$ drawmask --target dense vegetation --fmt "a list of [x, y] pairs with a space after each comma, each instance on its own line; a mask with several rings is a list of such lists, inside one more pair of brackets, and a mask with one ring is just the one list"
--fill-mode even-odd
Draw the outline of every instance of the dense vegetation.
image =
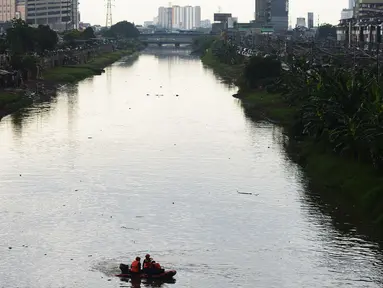
[[319, 26], [317, 32], [317, 38], [322, 39], [328, 38], [328, 37], [336, 39], [337, 35], [336, 34], [336, 30], [337, 30], [336, 26], [334, 26], [330, 24], [323, 24]]
[[112, 38], [137, 38], [140, 34], [138, 30], [133, 23], [131, 23], [127, 21], [121, 21], [113, 25], [108, 29], [102, 30], [101, 33], [102, 36]]
[[382, 87], [374, 70], [370, 71], [362, 69], [347, 70], [341, 67], [311, 67], [307, 61], [301, 60], [291, 63], [290, 70], [283, 73], [281, 86], [284, 97], [289, 104], [299, 108], [294, 127], [295, 133], [309, 137], [330, 147], [332, 151], [352, 158], [356, 161], [363, 161], [369, 163], [378, 169], [383, 169], [383, 110]]
[[34, 53], [41, 54], [47, 50], [54, 50], [58, 42], [58, 36], [56, 32], [52, 30], [47, 26], [40, 25], [38, 28], [33, 28], [28, 25], [25, 21], [18, 19], [12, 20], [12, 27], [7, 30], [5, 42], [3, 48], [7, 49], [14, 55], [20, 55], [30, 53]]
[[257, 89], [264, 89], [276, 91], [282, 95], [286, 105], [294, 107], [295, 113], [292, 125], [294, 136], [306, 137], [329, 148], [332, 152], [349, 157], [357, 161], [368, 163], [377, 169], [383, 169], [383, 102], [382, 77], [378, 77], [375, 67], [347, 69], [339, 65], [324, 66], [311, 64], [310, 59], [293, 57], [286, 60], [287, 69], [282, 69], [281, 61], [275, 57], [262, 55], [253, 56], [246, 60], [242, 56], [238, 56], [235, 46], [218, 40], [212, 47], [212, 54], [222, 62], [230, 65], [244, 63], [244, 67], [237, 80], [240, 90], [247, 91]]
[[341, 208], [343, 212], [353, 216], [357, 225], [363, 222], [375, 225], [367, 225], [368, 234], [383, 236], [383, 179], [382, 175], [383, 165], [383, 74], [374, 62], [353, 64], [331, 55], [327, 65], [320, 65], [309, 54], [305, 55], [287, 54], [282, 58], [264, 52], [250, 57], [237, 57], [238, 49], [229, 43], [216, 43], [224, 41], [218, 41], [201, 57], [204, 63], [213, 67], [218, 74], [232, 77], [240, 90], [235, 96], [240, 98], [246, 114], [251, 117], [267, 119], [284, 125], [289, 140], [285, 143], [293, 158], [303, 165], [310, 179], [310, 185], [315, 186], [328, 201], [333, 201], [336, 209]]
[[192, 53], [197, 54], [203, 55], [212, 45], [216, 39], [216, 37], [209, 35], [203, 35], [193, 39], [192, 48], [193, 49]]
[[93, 28], [89, 27], [87, 27], [84, 31], [74, 30], [69, 31], [63, 34], [63, 40], [67, 42], [72, 42], [72, 43], [77, 40], [89, 40], [96, 37]]

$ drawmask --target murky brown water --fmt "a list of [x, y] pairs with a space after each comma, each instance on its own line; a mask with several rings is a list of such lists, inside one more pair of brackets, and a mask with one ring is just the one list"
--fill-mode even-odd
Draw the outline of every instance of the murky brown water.
[[[136, 256], [148, 252], [164, 266], [178, 271], [176, 284], [166, 284], [162, 287], [295, 287], [382, 287], [382, 256], [376, 245], [351, 232], [346, 233], [335, 229], [329, 217], [321, 213], [315, 199], [306, 192], [302, 173], [297, 166], [289, 161], [281, 145], [282, 136], [279, 128], [266, 123], [254, 123], [246, 118], [240, 104], [231, 96], [235, 91], [221, 84], [210, 70], [204, 69], [200, 61], [186, 56], [188, 52], [164, 49], [141, 55], [135, 62], [119, 62], [108, 68], [105, 74], [83, 81], [73, 88], [61, 92], [53, 101], [28, 110], [23, 115], [4, 118], [0, 124], [0, 287], [40, 288], [57, 287], [131, 287], [130, 283], [122, 282], [113, 276], [120, 262], [129, 262]], [[254, 193], [248, 196], [236, 192]]]

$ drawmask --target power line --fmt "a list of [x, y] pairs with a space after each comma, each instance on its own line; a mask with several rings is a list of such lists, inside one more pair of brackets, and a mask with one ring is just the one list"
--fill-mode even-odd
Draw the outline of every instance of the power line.
[[110, 28], [113, 24], [112, 23], [112, 0], [107, 0], [107, 4], [106, 21], [106, 27]]

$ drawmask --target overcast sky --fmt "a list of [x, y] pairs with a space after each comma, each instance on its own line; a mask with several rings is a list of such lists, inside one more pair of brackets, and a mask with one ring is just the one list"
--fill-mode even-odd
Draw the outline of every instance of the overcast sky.
[[[307, 12], [315, 12], [314, 21], [316, 25], [319, 16], [320, 23], [328, 23], [337, 24], [340, 17], [341, 8], [347, 8], [348, 0], [290, 0], [290, 23], [294, 26], [296, 22], [296, 18], [301, 16], [307, 18]], [[253, 19], [254, 15], [254, 0], [175, 0], [170, 4], [179, 6], [190, 5], [194, 6], [197, 5], [201, 6], [202, 14], [202, 19], [208, 19], [212, 20], [214, 13], [218, 12], [219, 6], [222, 12], [228, 12], [238, 17], [239, 22], [247, 22]], [[158, 6], [168, 6], [170, 3], [162, 0], [143, 0], [139, 1], [119, 0], [111, 0], [114, 4], [113, 11], [113, 23], [123, 20], [127, 20], [141, 25], [145, 21], [151, 21], [157, 14]], [[105, 25], [106, 13], [106, 0], [80, 0], [81, 21], [96, 24]]]

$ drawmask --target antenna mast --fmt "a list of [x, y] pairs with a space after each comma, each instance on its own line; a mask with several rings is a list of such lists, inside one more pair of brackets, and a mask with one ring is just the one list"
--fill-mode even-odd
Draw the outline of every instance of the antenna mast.
[[107, 0], [107, 4], [106, 21], [106, 27], [110, 28], [112, 25], [112, 0]]

